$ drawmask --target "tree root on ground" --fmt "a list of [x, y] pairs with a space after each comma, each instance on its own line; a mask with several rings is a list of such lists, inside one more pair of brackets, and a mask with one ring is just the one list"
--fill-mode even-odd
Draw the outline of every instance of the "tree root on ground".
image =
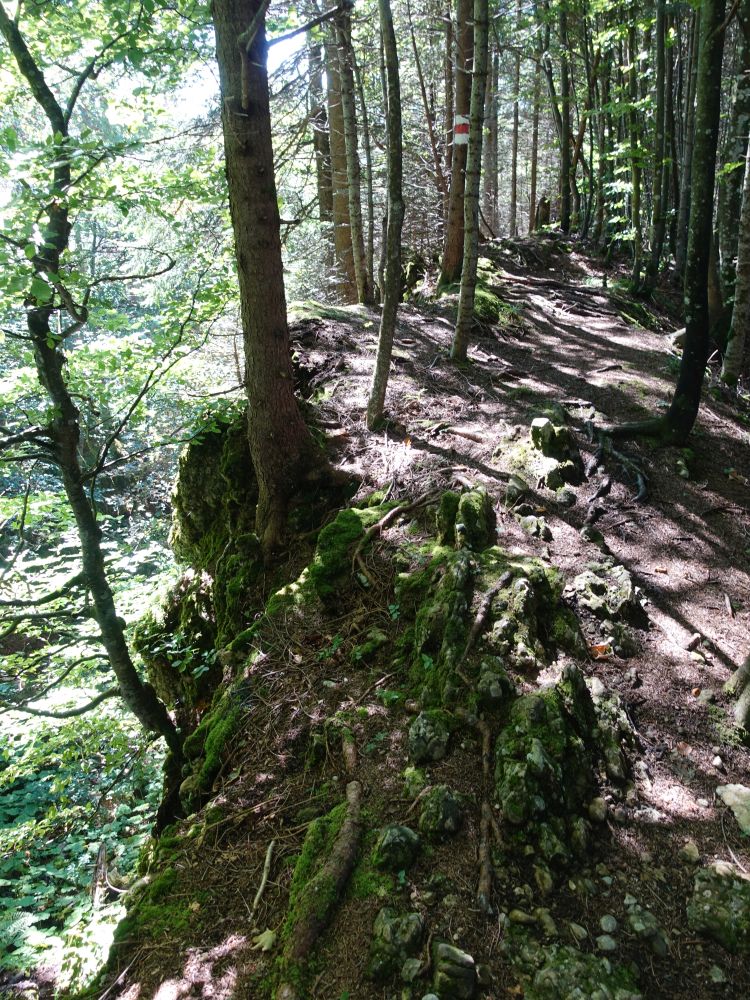
[[638, 488], [635, 497], [636, 502], [645, 502], [648, 496], [648, 485], [646, 476], [638, 462], [614, 447], [612, 437], [623, 436], [634, 436], [625, 433], [618, 435], [617, 431], [621, 429], [617, 427], [596, 428], [592, 422], [587, 422], [587, 429], [590, 442], [596, 440], [598, 444], [597, 450], [585, 469], [585, 473], [588, 478], [600, 467], [604, 464], [605, 456], [609, 454], [620, 463], [624, 470], [634, 476]]
[[[330, 921], [333, 911], [354, 868], [362, 830], [361, 811], [361, 784], [352, 780], [346, 787], [347, 812], [329, 857], [305, 887], [297, 908], [298, 916], [290, 931], [282, 957], [283, 968], [298, 973], [300, 967], [306, 963], [319, 937]], [[276, 990], [276, 1000], [299, 1000], [301, 995], [299, 985], [290, 981], [282, 981]]]

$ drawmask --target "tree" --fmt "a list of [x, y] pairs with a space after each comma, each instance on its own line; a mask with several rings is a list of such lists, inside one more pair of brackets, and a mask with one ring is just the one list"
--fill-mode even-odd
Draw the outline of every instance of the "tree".
[[473, 320], [478, 256], [480, 176], [482, 159], [483, 119], [487, 70], [489, 23], [488, 0], [474, 0], [474, 51], [470, 111], [470, 128], [466, 175], [466, 188], [464, 198], [464, 231], [463, 260], [457, 320], [451, 350], [451, 357], [455, 360], [465, 360]]
[[732, 318], [721, 375], [723, 381], [731, 385], [735, 385], [741, 375], [750, 375], [750, 337], [747, 332], [750, 328], [750, 143], [748, 143], [746, 158], [742, 199], [742, 211], [737, 244], [738, 246]]
[[377, 354], [367, 413], [368, 429], [373, 430], [382, 418], [392, 351], [393, 336], [401, 293], [401, 234], [404, 215], [404, 205], [402, 189], [402, 131], [400, 86], [397, 45], [389, 0], [378, 0], [386, 71], [386, 113], [388, 137], [388, 181], [386, 259], [383, 305]]
[[73, 222], [70, 207], [79, 178], [74, 176], [74, 166], [80, 162], [80, 138], [71, 132], [71, 123], [84, 87], [101, 69], [119, 59], [137, 36], [140, 25], [138, 17], [103, 44], [74, 77], [66, 102], [52, 91], [40, 62], [34, 56], [16, 20], [10, 18], [4, 4], [0, 2], [0, 31], [28, 89], [43, 115], [50, 137], [46, 167], [49, 174], [49, 193], [38, 221], [38, 236], [30, 242], [4, 238], [22, 249], [31, 263], [33, 275], [25, 302], [28, 338], [32, 347], [38, 378], [50, 402], [50, 416], [47, 424], [23, 431], [20, 443], [17, 435], [6, 435], [0, 446], [3, 451], [25, 441], [34, 444], [43, 460], [57, 468], [77, 526], [85, 581], [92, 597], [101, 640], [124, 702], [146, 729], [164, 737], [178, 764], [182, 754], [182, 740], [166, 710], [151, 687], [141, 680], [132, 660], [105, 567], [101, 531], [87, 486], [90, 477], [80, 463], [81, 417], [68, 384], [66, 354], [75, 336], [87, 323], [91, 288], [79, 302], [68, 284], [67, 259]]
[[265, 0], [213, 0], [212, 9], [222, 97], [222, 119], [229, 202], [235, 239], [248, 401], [248, 440], [259, 491], [255, 525], [264, 552], [269, 555], [279, 547], [285, 534], [287, 504], [305, 481], [320, 474], [325, 462], [301, 415], [293, 390], [279, 226], [280, 222], [275, 179], [266, 63]]

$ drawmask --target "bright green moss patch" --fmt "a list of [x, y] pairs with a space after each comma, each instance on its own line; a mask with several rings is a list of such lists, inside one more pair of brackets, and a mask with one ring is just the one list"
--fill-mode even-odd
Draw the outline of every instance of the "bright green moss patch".
[[228, 691], [223, 694], [218, 703], [201, 722], [198, 728], [185, 742], [184, 751], [187, 758], [195, 762], [191, 773], [183, 781], [180, 790], [180, 796], [187, 809], [194, 812], [211, 791], [215, 779], [221, 768], [226, 747], [238, 729], [242, 714], [241, 709], [232, 702], [232, 693]]
[[314, 557], [309, 569], [309, 580], [317, 595], [323, 601], [329, 601], [336, 596], [351, 578], [353, 548], [368, 528], [377, 523], [396, 503], [393, 502], [372, 507], [360, 508], [346, 508], [339, 512], [336, 518], [320, 532]]

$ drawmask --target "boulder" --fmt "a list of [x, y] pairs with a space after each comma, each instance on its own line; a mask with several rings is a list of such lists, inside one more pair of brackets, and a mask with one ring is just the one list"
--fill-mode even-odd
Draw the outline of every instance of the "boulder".
[[399, 825], [392, 825], [385, 828], [381, 833], [373, 852], [373, 864], [382, 870], [399, 871], [406, 869], [412, 864], [419, 850], [420, 840], [419, 835], [408, 827]]
[[447, 1000], [470, 1000], [475, 995], [477, 980], [475, 963], [472, 956], [447, 942], [435, 941], [432, 948], [432, 953], [434, 972], [433, 987], [438, 996]]
[[421, 946], [425, 931], [425, 925], [422, 916], [415, 911], [401, 915], [391, 908], [387, 907], [380, 910], [375, 920], [370, 952], [369, 975], [378, 980], [389, 978], [401, 969], [406, 961], [417, 954]]
[[457, 833], [460, 828], [463, 817], [463, 811], [457, 796], [445, 785], [438, 785], [426, 793], [423, 799], [419, 823], [419, 829], [428, 840], [437, 841], [442, 841]]
[[691, 929], [707, 935], [731, 953], [750, 954], [750, 877], [734, 866], [725, 862], [718, 862], [698, 872], [695, 878], [693, 895], [687, 907], [688, 923]]
[[440, 710], [428, 710], [420, 713], [410, 727], [408, 737], [409, 757], [417, 765], [427, 762], [437, 761], [445, 757], [450, 736], [449, 719], [448, 713]]

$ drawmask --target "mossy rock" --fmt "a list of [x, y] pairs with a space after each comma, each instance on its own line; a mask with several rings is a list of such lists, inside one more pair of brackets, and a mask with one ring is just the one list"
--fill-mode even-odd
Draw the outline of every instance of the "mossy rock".
[[750, 955], [750, 878], [742, 871], [726, 862], [718, 862], [698, 872], [695, 878], [694, 891], [687, 908], [689, 928], [710, 937], [732, 954]]
[[521, 697], [512, 706], [506, 724], [495, 744], [495, 791], [504, 819], [523, 832], [517, 840], [520, 849], [531, 842], [547, 862], [566, 863], [586, 849], [587, 823], [583, 818], [587, 804], [596, 793], [595, 771], [598, 755], [595, 739], [596, 721], [594, 706], [580, 671], [574, 667], [568, 667], [555, 687]]
[[385, 980], [399, 972], [404, 963], [420, 951], [426, 928], [423, 917], [417, 912], [402, 914], [387, 906], [379, 911], [374, 923], [368, 968], [368, 976], [377, 981]]
[[445, 757], [451, 731], [452, 717], [445, 711], [438, 709], [429, 709], [420, 713], [409, 728], [408, 740], [409, 756], [413, 763], [417, 765], [424, 763], [437, 761]]
[[623, 618], [633, 620], [640, 616], [641, 609], [631, 575], [624, 567], [615, 563], [611, 558], [602, 562], [590, 564], [586, 570], [576, 576], [570, 585], [570, 589], [579, 605], [586, 608], [596, 615], [610, 619]]
[[187, 933], [197, 925], [197, 911], [191, 911], [186, 905], [184, 892], [180, 884], [179, 874], [174, 867], [168, 866], [142, 889], [129, 894], [127, 916], [119, 923], [115, 932], [111, 958], [116, 958], [122, 949], [130, 949], [137, 945], [167, 940], [174, 941], [185, 937]]
[[222, 677], [222, 669], [215, 652], [217, 635], [211, 578], [206, 574], [191, 569], [184, 573], [160, 604], [147, 612], [136, 625], [133, 636], [134, 647], [146, 664], [148, 680], [161, 700], [170, 708], [176, 708], [178, 723], [183, 732], [194, 729], [196, 713], [201, 704], [209, 702]]
[[252, 532], [257, 500], [257, 486], [247, 440], [246, 409], [243, 405], [223, 412], [213, 412], [204, 417], [197, 437], [184, 447], [179, 459], [178, 474], [172, 498], [173, 518], [170, 541], [177, 560], [214, 575], [217, 561], [232, 537]]
[[390, 502], [372, 507], [359, 508], [355, 507], [345, 508], [320, 532], [313, 560], [309, 568], [309, 583], [322, 602], [332, 602], [351, 584], [353, 548], [368, 528], [377, 523], [397, 502]]
[[221, 769], [227, 747], [239, 728], [242, 716], [242, 709], [237, 688], [224, 692], [215, 706], [202, 720], [197, 729], [186, 740], [183, 748], [185, 756], [191, 762], [191, 770], [185, 777], [180, 787], [180, 797], [186, 809], [193, 813], [210, 797], [215, 779]]
[[510, 925], [501, 949], [523, 977], [523, 996], [529, 1000], [642, 1000], [632, 968], [595, 954], [584, 953], [572, 946], [555, 943], [550, 944], [539, 942], [528, 928], [518, 925]]
[[461, 495], [454, 491], [444, 491], [438, 505], [436, 517], [437, 525], [437, 536], [438, 544], [442, 546], [454, 546], [456, 542], [455, 524]]
[[407, 869], [413, 862], [417, 855], [420, 845], [420, 839], [417, 833], [408, 827], [400, 825], [391, 825], [382, 830], [372, 854], [372, 862], [375, 867], [383, 870], [396, 872]]
[[258, 587], [264, 576], [264, 565], [259, 541], [254, 532], [233, 537], [231, 542], [217, 560], [214, 590], [214, 602], [217, 630], [217, 641], [219, 646], [226, 646], [239, 635], [248, 624], [254, 608], [253, 598], [257, 596]]
[[447, 785], [438, 785], [427, 791], [422, 800], [419, 823], [420, 832], [429, 840], [439, 842], [447, 839], [457, 833], [463, 823], [463, 810], [460, 800]]
[[491, 499], [484, 489], [479, 489], [464, 493], [460, 496], [456, 516], [456, 544], [462, 544], [475, 551], [480, 551], [486, 548], [494, 542], [496, 519]]

